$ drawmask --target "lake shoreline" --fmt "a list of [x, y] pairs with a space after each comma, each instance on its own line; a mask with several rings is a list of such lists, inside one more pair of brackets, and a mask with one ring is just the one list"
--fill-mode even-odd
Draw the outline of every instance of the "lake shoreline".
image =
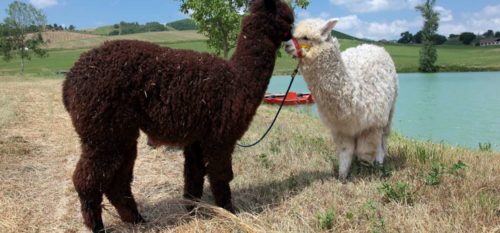
[[[470, 67], [450, 66], [441, 66], [438, 72], [435, 72], [435, 74], [442, 73], [455, 73], [464, 72], [468, 73], [475, 72], [498, 72], [500, 71], [500, 67]], [[420, 72], [418, 71], [418, 67], [413, 67], [415, 68], [409, 68], [397, 69], [397, 73], [400, 74], [423, 73], [421, 74], [433, 74], [431, 73], [426, 73]], [[294, 67], [289, 69], [291, 70], [287, 71], [277, 71], [273, 72], [273, 76], [280, 76], [291, 75], [293, 72]]]
[[[500, 102], [500, 97], [496, 89], [500, 84], [500, 72], [442, 72], [440, 73], [399, 73], [400, 80], [399, 94], [396, 104], [396, 111], [393, 121], [394, 129], [404, 135], [419, 140], [430, 140], [437, 144], [442, 142], [452, 145], [458, 145], [476, 150], [479, 143], [490, 143], [493, 150], [500, 151], [500, 122], [496, 117], [500, 112], [500, 108], [490, 104]], [[268, 88], [268, 93], [284, 93], [290, 81], [289, 76], [276, 76], [271, 81]], [[302, 76], [297, 76], [291, 90], [300, 93], [306, 93], [310, 92]], [[299, 109], [317, 116], [317, 109], [315, 105], [299, 107]]]

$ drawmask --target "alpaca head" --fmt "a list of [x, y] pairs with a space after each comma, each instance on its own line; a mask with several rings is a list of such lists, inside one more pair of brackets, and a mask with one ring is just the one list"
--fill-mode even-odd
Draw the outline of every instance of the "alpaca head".
[[[252, 4], [250, 12], [250, 16], [245, 19], [243, 23], [245, 25], [257, 25], [260, 32], [262, 32], [271, 39], [274, 43], [279, 45], [283, 42], [290, 40], [292, 37], [292, 29], [294, 21], [294, 15], [293, 11], [289, 6], [289, 5], [281, 0], [254, 0]], [[258, 24], [255, 22], [259, 22]]]
[[327, 21], [319, 19], [308, 19], [298, 23], [294, 30], [293, 35], [293, 39], [287, 42], [285, 48], [286, 52], [292, 56], [297, 57], [303, 59], [315, 59], [321, 51], [325, 51], [326, 47], [331, 47], [332, 45], [338, 47], [338, 43], [337, 39], [332, 36], [331, 32], [339, 20], [335, 19], [331, 19]]

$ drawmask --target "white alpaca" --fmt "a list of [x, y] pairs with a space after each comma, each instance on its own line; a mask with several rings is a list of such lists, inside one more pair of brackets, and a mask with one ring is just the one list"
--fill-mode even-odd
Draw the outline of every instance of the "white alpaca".
[[375, 162], [382, 164], [387, 153], [387, 138], [390, 132], [390, 128], [398, 87], [398, 80], [394, 63], [389, 54], [381, 47], [370, 45], [361, 45], [357, 47], [348, 49], [342, 53], [337, 39], [332, 36], [331, 32], [338, 21], [334, 19], [327, 21], [317, 20], [304, 20], [297, 25], [293, 34], [294, 40], [287, 43], [286, 49], [288, 53], [300, 59], [300, 69], [309, 88], [316, 100], [320, 117], [326, 126], [330, 128], [336, 145], [339, 164], [339, 176], [342, 180], [347, 178], [354, 155], [361, 161], [371, 165]]

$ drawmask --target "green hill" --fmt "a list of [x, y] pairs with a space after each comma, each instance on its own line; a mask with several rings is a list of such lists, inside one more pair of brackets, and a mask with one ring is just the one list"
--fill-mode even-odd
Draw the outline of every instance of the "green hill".
[[175, 28], [173, 29], [183, 31], [186, 30], [197, 30], [198, 28], [195, 22], [191, 19], [182, 19], [184, 20], [180, 20], [168, 23], [165, 25], [168, 27]]
[[114, 30], [113, 25], [105, 25], [107, 26], [103, 26], [93, 29], [82, 30], [84, 31], [84, 32], [95, 35], [102, 35], [107, 36], [111, 32]]
[[[205, 44], [206, 37], [194, 31], [181, 31], [176, 30], [172, 31], [143, 33], [118, 36], [93, 36], [69, 37], [66, 35], [61, 35], [62, 39], [58, 40], [54, 40], [47, 46], [49, 57], [42, 59], [35, 57], [26, 63], [26, 73], [32, 75], [49, 76], [53, 75], [60, 70], [68, 70], [78, 58], [81, 53], [99, 45], [108, 40], [127, 39], [147, 41], [169, 47], [173, 48], [193, 50], [203, 52], [214, 52]], [[500, 70], [500, 50], [496, 47], [478, 47], [459, 45], [437, 45], [438, 55], [437, 65], [444, 71], [481, 71]], [[383, 44], [379, 44], [386, 48], [393, 58], [396, 64], [398, 72], [418, 72], [418, 62], [421, 45]], [[285, 51], [281, 51], [282, 56], [276, 60], [275, 74], [288, 74], [296, 66], [297, 61], [286, 55]], [[0, 75], [11, 74], [18, 74], [20, 61], [16, 58], [10, 62], [0, 61]], [[352, 38], [350, 39], [339, 39], [342, 50], [364, 43], [371, 43], [361, 39], [344, 34], [338, 33], [337, 38]]]
[[361, 41], [361, 39], [355, 37], [338, 31], [334, 30], [333, 29], [332, 34], [333, 36], [339, 39], [356, 40]]

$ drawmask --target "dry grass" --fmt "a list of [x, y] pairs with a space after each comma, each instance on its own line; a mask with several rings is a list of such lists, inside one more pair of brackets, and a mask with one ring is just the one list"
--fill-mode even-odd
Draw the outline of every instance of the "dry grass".
[[[354, 166], [351, 180], [345, 185], [336, 180], [334, 148], [327, 132], [317, 119], [293, 110], [286, 110], [269, 137], [260, 145], [251, 149], [237, 149], [234, 154], [234, 169], [236, 176], [232, 184], [234, 203], [241, 210], [236, 216], [206, 204], [201, 204], [198, 217], [190, 217], [183, 208], [182, 191], [182, 152], [174, 149], [153, 150], [147, 147], [143, 135], [139, 141], [139, 156], [136, 165], [133, 189], [141, 211], [150, 223], [140, 226], [133, 226], [120, 222], [114, 209], [106, 201], [104, 220], [110, 231], [117, 232], [316, 232], [329, 230], [319, 223], [318, 216], [328, 211], [333, 212], [331, 231], [344, 232], [500, 232], [500, 153], [481, 152], [409, 140], [397, 135], [391, 137], [390, 156], [384, 169], [370, 169]], [[78, 141], [68, 117], [61, 103], [60, 80], [35, 80], [21, 81], [17, 78], [0, 77], [0, 232], [85, 232], [79, 212], [79, 204], [70, 180], [71, 174], [79, 153]], [[407, 183], [413, 202], [407, 204], [382, 197], [380, 188], [384, 184], [393, 185], [397, 182]], [[270, 121], [276, 109], [262, 106], [250, 130], [245, 137], [245, 141], [251, 141], [261, 134]], [[460, 171], [441, 174], [439, 185], [427, 185], [424, 180], [435, 163], [450, 167], [460, 160], [468, 166]], [[206, 203], [214, 203], [209, 193], [202, 199]]]
[[89, 34], [73, 32], [61, 31], [47, 31], [42, 34], [45, 42], [47, 43], [46, 46], [48, 48], [59, 48], [61, 43], [62, 44], [68, 44], [72, 42], [100, 37], [102, 36], [100, 36]]

